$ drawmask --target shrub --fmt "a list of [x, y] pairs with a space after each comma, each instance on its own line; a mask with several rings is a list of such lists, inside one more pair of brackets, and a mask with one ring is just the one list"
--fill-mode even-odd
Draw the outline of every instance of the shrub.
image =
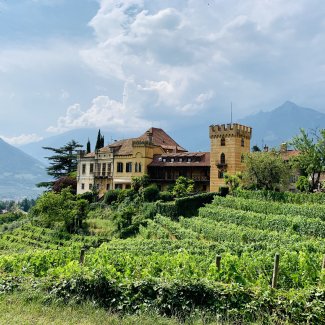
[[171, 192], [167, 191], [163, 191], [159, 193], [159, 200], [163, 201], [164, 202], [168, 202], [173, 200], [173, 196]]
[[156, 184], [151, 184], [150, 186], [143, 188], [142, 193], [142, 197], [145, 203], [146, 202], [152, 202], [156, 201], [159, 197], [159, 190]]
[[211, 192], [209, 193], [204, 193], [188, 197], [180, 198], [175, 200], [175, 204], [177, 209], [178, 216], [190, 217], [194, 216], [198, 214], [198, 209], [208, 203], [211, 203], [214, 197], [217, 193]]
[[111, 191], [107, 191], [104, 196], [104, 203], [108, 205], [112, 204], [112, 203], [117, 201], [118, 199], [118, 197], [120, 190], [109, 190]]

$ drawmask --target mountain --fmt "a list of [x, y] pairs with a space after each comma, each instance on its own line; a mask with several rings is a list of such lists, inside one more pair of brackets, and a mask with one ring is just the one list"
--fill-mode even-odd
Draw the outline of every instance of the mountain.
[[[67, 143], [72, 140], [75, 140], [86, 148], [86, 144], [89, 137], [91, 144], [92, 151], [96, 143], [97, 136], [98, 132], [98, 128], [84, 128], [82, 129], [76, 129], [57, 135], [50, 137], [45, 138], [41, 141], [35, 142], [20, 146], [19, 148], [28, 154], [34, 157], [46, 165], [48, 164], [48, 160], [44, 157], [51, 155], [52, 152], [44, 149], [41, 147], [51, 147], [58, 148], [65, 145]], [[105, 145], [111, 140], [107, 138], [109, 136], [104, 132], [102, 132], [105, 138]]]
[[251, 142], [252, 146], [256, 144], [260, 147], [266, 145], [270, 147], [278, 147], [281, 143], [290, 141], [294, 135], [299, 134], [300, 127], [308, 131], [323, 128], [325, 128], [325, 114], [322, 113], [310, 108], [301, 107], [294, 103], [287, 100], [285, 103], [271, 111], [267, 112], [260, 112], [256, 114], [248, 116], [238, 121], [242, 124], [250, 126], [253, 128], [253, 134]]
[[35, 184], [48, 179], [45, 167], [42, 163], [25, 153], [19, 149], [12, 146], [7, 143], [0, 138], [0, 200], [4, 200], [8, 199], [13, 200], [18, 200], [26, 197], [30, 198], [35, 197], [42, 192], [42, 189], [37, 188]]

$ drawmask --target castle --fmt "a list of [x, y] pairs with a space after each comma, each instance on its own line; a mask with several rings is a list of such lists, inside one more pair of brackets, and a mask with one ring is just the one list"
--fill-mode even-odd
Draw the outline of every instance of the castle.
[[224, 173], [233, 174], [244, 171], [243, 156], [250, 151], [250, 141], [252, 134], [252, 128], [235, 123], [224, 125], [211, 125], [209, 129], [210, 143], [210, 152], [189, 152], [182, 147], [163, 130], [159, 128], [151, 128], [137, 138], [133, 138], [117, 141], [94, 152], [86, 154], [85, 151], [78, 151], [77, 188], [78, 195], [96, 189], [101, 197], [107, 191], [113, 189], [127, 189], [131, 187], [132, 177], [137, 176], [149, 175], [150, 180], [158, 185], [160, 190], [167, 190], [180, 175], [194, 180], [195, 190], [199, 192], [218, 191], [220, 187], [224, 185]]

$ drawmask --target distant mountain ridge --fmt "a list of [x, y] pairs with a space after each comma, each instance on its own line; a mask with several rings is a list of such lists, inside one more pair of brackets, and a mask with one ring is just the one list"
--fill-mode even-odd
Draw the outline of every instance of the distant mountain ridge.
[[[73, 139], [85, 147], [89, 137], [91, 144], [91, 149], [93, 150], [95, 146], [98, 132], [98, 128], [83, 128], [81, 129], [76, 129], [65, 132], [61, 134], [45, 138], [39, 141], [23, 145], [19, 147], [22, 150], [33, 157], [34, 157], [44, 164], [48, 164], [48, 160], [45, 158], [53, 153], [42, 148], [43, 147], [51, 147], [58, 148], [64, 145]], [[107, 134], [104, 130], [104, 132], [100, 132], [105, 136], [105, 144], [108, 144], [109, 139], [107, 138]]]
[[278, 147], [281, 143], [290, 141], [295, 135], [299, 134], [301, 127], [308, 131], [318, 129], [325, 128], [325, 114], [310, 108], [301, 107], [290, 101], [286, 101], [285, 103], [271, 111], [265, 112], [261, 112], [251, 115], [239, 120], [239, 123], [253, 127], [253, 134], [251, 142], [252, 146], [256, 144], [260, 147], [264, 145], [271, 147]]
[[48, 179], [47, 173], [43, 164], [34, 158], [15, 147], [10, 145], [0, 138], [0, 199], [3, 200], [7, 199], [14, 200], [18, 200], [26, 197], [30, 198], [35, 197], [43, 191], [43, 190], [36, 187], [35, 184]]
[[[281, 143], [290, 141], [292, 137], [298, 134], [300, 127], [309, 130], [319, 128], [325, 128], [325, 114], [310, 108], [302, 107], [292, 102], [288, 101], [280, 106], [270, 111], [253, 114], [239, 120], [236, 122], [253, 127], [253, 134], [250, 146], [257, 145], [261, 147], [265, 144], [270, 147], [279, 147]], [[57, 135], [46, 138], [38, 142], [31, 143], [18, 147], [22, 150], [47, 165], [48, 161], [45, 157], [52, 153], [41, 148], [45, 146], [58, 148], [64, 145], [73, 139], [81, 144], [85, 147], [89, 137], [93, 151], [99, 128], [83, 128], [81, 129], [76, 129]], [[192, 128], [179, 128], [167, 131], [178, 143], [189, 150], [206, 151], [210, 148], [208, 133], [209, 126], [199, 121], [198, 122], [194, 137]], [[115, 139], [120, 140], [126, 138], [120, 134], [113, 134], [103, 128], [101, 132], [105, 137], [105, 145], [110, 143]], [[138, 136], [146, 130], [142, 130], [137, 133], [128, 133], [124, 135], [127, 137]], [[210, 125], [214, 123], [221, 124], [218, 121], [211, 121]]]

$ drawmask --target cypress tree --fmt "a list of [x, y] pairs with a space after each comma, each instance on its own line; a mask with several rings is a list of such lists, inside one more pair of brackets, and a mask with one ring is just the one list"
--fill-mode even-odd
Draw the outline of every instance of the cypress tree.
[[100, 128], [98, 132], [97, 139], [95, 149], [95, 151], [101, 148], [101, 144], [102, 138]]
[[86, 152], [89, 153], [91, 152], [91, 146], [89, 138], [88, 139], [86, 148]]

